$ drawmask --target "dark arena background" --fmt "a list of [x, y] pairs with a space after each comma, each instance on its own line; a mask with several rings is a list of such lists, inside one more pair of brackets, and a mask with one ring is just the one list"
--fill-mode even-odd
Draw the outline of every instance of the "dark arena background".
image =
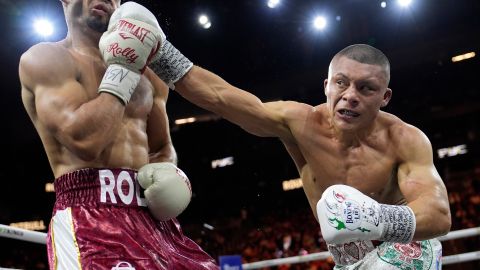
[[[323, 81], [326, 77], [330, 59], [337, 51], [353, 43], [366, 43], [381, 49], [390, 59], [392, 69], [390, 87], [393, 91], [393, 98], [385, 110], [422, 129], [431, 140], [436, 166], [448, 190], [452, 219], [452, 231], [480, 227], [480, 64], [480, 0], [412, 0], [409, 6], [403, 7], [395, 0], [331, 0], [317, 1], [281, 0], [276, 7], [274, 1], [262, 0], [223, 1], [185, 0], [181, 1], [137, 1], [153, 11], [169, 40], [196, 64], [217, 73], [229, 82], [256, 95], [264, 101], [293, 100], [314, 105], [324, 102]], [[298, 179], [297, 171], [281, 142], [274, 138], [259, 138], [226, 121], [183, 100], [176, 92], [171, 90], [167, 107], [171, 125], [171, 134], [179, 159], [178, 164], [189, 177], [193, 188], [193, 198], [189, 206], [179, 217], [185, 233], [216, 259], [223, 255], [241, 255], [244, 263], [309, 254], [327, 250]], [[2, 165], [0, 172], [0, 224], [45, 232], [48, 227], [55, 196], [51, 189], [53, 177], [39, 138], [22, 105], [18, 75], [18, 65], [21, 54], [34, 44], [45, 41], [58, 41], [66, 35], [66, 28], [60, 0], [0, 0], [0, 28], [2, 33], [0, 106]], [[45, 245], [0, 237], [0, 267], [20, 269], [48, 269]], [[480, 251], [478, 234], [443, 242], [443, 256]], [[297, 264], [284, 264], [261, 269], [332, 269], [333, 263], [328, 259]], [[35, 32], [34, 21], [40, 18], [48, 19], [54, 28], [49, 37]], [[479, 254], [474, 260], [445, 265], [444, 269], [480, 269]], [[313, 22], [317, 15], [324, 16], [325, 28], [318, 28]], [[207, 25], [198, 23], [202, 14], [208, 16]]]

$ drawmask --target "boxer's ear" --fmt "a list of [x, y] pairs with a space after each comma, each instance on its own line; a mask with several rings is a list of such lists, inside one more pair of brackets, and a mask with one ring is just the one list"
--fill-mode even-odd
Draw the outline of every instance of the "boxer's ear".
[[389, 102], [392, 96], [392, 90], [389, 88], [387, 88], [384, 94], [383, 100], [381, 106], [381, 107], [385, 107]]

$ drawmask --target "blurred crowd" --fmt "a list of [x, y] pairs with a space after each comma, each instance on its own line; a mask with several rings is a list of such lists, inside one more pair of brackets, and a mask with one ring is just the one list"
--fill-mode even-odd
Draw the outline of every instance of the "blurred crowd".
[[[183, 227], [185, 231], [210, 254], [216, 258], [219, 256], [236, 254], [241, 255], [244, 263], [278, 258], [282, 258], [318, 252], [327, 250], [326, 244], [321, 235], [318, 224], [311, 213], [310, 209], [305, 209], [293, 211], [282, 209], [262, 217], [250, 217], [246, 210], [242, 209], [239, 217], [218, 219], [212, 224], [195, 225], [191, 224]], [[319, 261], [303, 264], [285, 265], [274, 269], [330, 269], [334, 266], [332, 260]]]

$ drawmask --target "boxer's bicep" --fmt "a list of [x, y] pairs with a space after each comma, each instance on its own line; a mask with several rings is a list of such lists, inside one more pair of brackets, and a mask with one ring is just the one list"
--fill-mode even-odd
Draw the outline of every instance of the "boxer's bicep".
[[38, 120], [52, 133], [55, 134], [67, 129], [67, 127], [76, 117], [75, 110], [88, 100], [87, 99], [83, 86], [74, 80], [68, 80], [59, 85], [55, 86], [43, 85], [37, 85], [35, 92], [35, 105], [38, 116]]
[[293, 136], [288, 125], [285, 115], [288, 109], [289, 102], [285, 101], [281, 101], [262, 103], [259, 99], [252, 95], [248, 94], [248, 95], [252, 96], [252, 99], [239, 106], [238, 113], [226, 113], [225, 118], [239, 125], [248, 132], [261, 137], [278, 137], [286, 141], [293, 141]]
[[[432, 147], [428, 139], [422, 132], [415, 128], [411, 128], [410, 132], [404, 133], [402, 148], [400, 152], [403, 160], [399, 166], [398, 175], [399, 188], [405, 198], [407, 203], [411, 208], [415, 214], [417, 221], [417, 232], [415, 238], [417, 240], [427, 239], [441, 235], [449, 231], [451, 221], [447, 191], [445, 186], [433, 163]], [[434, 222], [437, 226], [435, 227], [431, 226]]]
[[232, 89], [226, 90], [222, 95], [223, 110], [220, 110], [222, 116], [228, 120], [238, 125], [248, 132], [261, 137], [275, 137], [286, 138], [291, 136], [290, 131], [284, 117], [287, 107], [288, 102], [280, 101], [263, 103], [259, 98], [248, 92], [237, 88], [232, 87]]
[[444, 185], [436, 169], [432, 164], [427, 164], [413, 161], [411, 162], [407, 162], [399, 167], [398, 178], [400, 190], [408, 203], [423, 204], [428, 204], [432, 202], [436, 205], [448, 205], [446, 190]]
[[427, 137], [419, 130], [413, 127], [408, 127], [402, 137], [403, 142], [399, 147], [399, 151], [402, 161], [399, 166], [398, 176], [399, 186], [407, 202], [413, 201], [426, 194], [437, 193], [440, 191], [435, 189], [444, 189], [443, 183], [433, 163], [432, 147]]

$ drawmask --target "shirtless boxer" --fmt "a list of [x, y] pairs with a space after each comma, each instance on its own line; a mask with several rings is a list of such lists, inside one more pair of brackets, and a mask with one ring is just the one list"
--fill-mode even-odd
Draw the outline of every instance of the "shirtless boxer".
[[[56, 200], [49, 228], [47, 244], [50, 269], [106, 269], [218, 269], [213, 259], [183, 233], [175, 217], [187, 206], [191, 195], [188, 179], [176, 166], [176, 154], [171, 142], [165, 106], [169, 88], [145, 65], [162, 44], [163, 35], [152, 13], [136, 13], [134, 7], [120, 6], [120, 0], [62, 0], [68, 31], [66, 38], [58, 42], [36, 44], [21, 56], [19, 71], [22, 87], [22, 101], [42, 141], [55, 178]], [[139, 185], [146, 189], [142, 194]]]
[[379, 110], [388, 104], [392, 96], [392, 90], [388, 88], [390, 77], [390, 65], [388, 59], [381, 51], [368, 45], [358, 44], [346, 47], [334, 56], [329, 67], [328, 77], [324, 82], [324, 92], [327, 99], [326, 103], [314, 106], [292, 101], [282, 101], [263, 103], [255, 96], [231, 85], [218, 76], [193, 64], [167, 40], [150, 66], [170, 87], [194, 104], [211, 111], [240, 126], [248, 132], [258, 136], [280, 138], [294, 161], [301, 177], [306, 195], [312, 210], [319, 223], [324, 237], [336, 263], [336, 269], [438, 269], [441, 265], [441, 243], [434, 238], [445, 234], [450, 230], [451, 219], [446, 188], [434, 165], [431, 143], [422, 131], [393, 115]]

